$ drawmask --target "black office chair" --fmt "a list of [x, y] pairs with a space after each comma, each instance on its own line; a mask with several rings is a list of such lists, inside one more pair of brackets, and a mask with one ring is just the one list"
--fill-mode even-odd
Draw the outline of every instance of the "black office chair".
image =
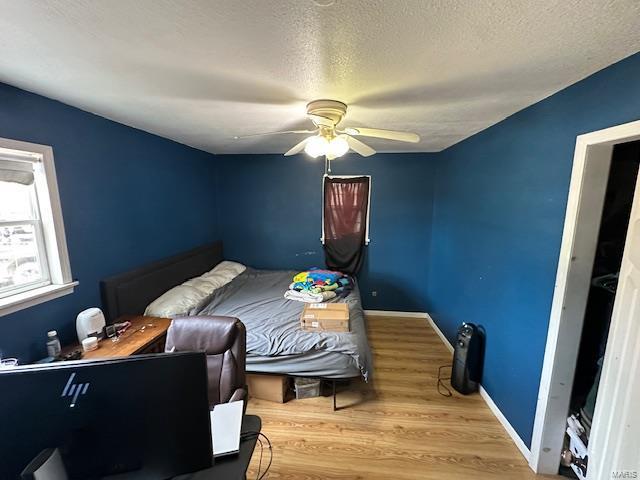
[[247, 392], [245, 368], [246, 364], [246, 330], [244, 324], [236, 318], [220, 316], [195, 316], [174, 318], [167, 332], [166, 351], [203, 351], [207, 353], [208, 387], [208, 397], [211, 408], [220, 403], [225, 403], [244, 399], [246, 408]]

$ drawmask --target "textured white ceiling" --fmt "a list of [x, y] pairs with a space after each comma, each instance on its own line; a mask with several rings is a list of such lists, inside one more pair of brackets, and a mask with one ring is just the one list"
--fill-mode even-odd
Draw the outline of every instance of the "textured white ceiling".
[[0, 0], [0, 80], [110, 118], [214, 153], [282, 153], [299, 140], [296, 135], [236, 140], [232, 136], [311, 125], [304, 119], [305, 102], [317, 98], [334, 98], [350, 104], [345, 125], [412, 130], [423, 136], [419, 145], [379, 140], [366, 141], [381, 151], [439, 151], [604, 67], [640, 50], [639, 0], [336, 0], [332, 6], [317, 6], [332, 0], [18, 0]]

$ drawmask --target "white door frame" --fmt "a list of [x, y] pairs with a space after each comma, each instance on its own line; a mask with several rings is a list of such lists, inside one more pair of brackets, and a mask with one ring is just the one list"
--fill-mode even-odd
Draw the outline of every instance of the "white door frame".
[[557, 474], [568, 411], [593, 265], [613, 148], [617, 144], [640, 139], [640, 120], [577, 136], [563, 233], [550, 318], [531, 446], [530, 467], [536, 472], [542, 474]]

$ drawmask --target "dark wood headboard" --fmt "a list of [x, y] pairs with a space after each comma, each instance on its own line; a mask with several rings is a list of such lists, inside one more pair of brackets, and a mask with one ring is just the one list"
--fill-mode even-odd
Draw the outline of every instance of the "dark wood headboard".
[[179, 255], [144, 266], [131, 271], [113, 276], [101, 281], [100, 285], [104, 312], [108, 322], [112, 322], [122, 315], [129, 314], [139, 315], [143, 313], [147, 305], [171, 288], [180, 284], [189, 279], [203, 274], [222, 261], [223, 257], [222, 241], [208, 245], [202, 246]]

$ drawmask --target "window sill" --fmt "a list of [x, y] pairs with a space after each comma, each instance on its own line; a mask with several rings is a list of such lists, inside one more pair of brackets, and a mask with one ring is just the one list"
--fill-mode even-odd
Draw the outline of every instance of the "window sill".
[[49, 285], [13, 295], [0, 299], [0, 316], [4, 316], [35, 305], [72, 293], [79, 282], [74, 281], [60, 285]]

